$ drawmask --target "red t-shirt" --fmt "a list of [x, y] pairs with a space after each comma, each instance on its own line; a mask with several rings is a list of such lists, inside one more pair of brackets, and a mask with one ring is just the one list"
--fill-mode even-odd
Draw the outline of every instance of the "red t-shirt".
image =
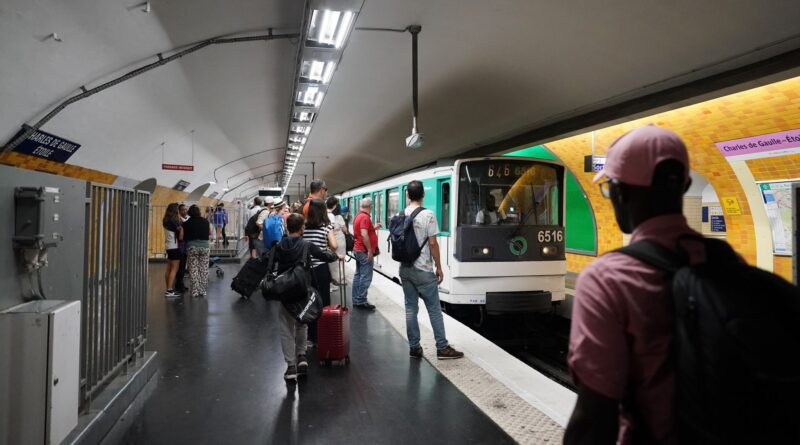
[[366, 229], [368, 234], [372, 250], [373, 254], [374, 253], [378, 243], [377, 234], [373, 225], [369, 214], [361, 210], [355, 218], [353, 225], [354, 237], [355, 241], [354, 246], [354, 251], [367, 252], [361, 233], [361, 229]]

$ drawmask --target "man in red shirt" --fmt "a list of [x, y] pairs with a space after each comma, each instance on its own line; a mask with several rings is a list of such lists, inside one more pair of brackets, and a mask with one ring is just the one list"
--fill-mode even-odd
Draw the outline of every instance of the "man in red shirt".
[[354, 307], [373, 311], [376, 307], [367, 301], [367, 296], [368, 290], [371, 284], [373, 272], [373, 259], [378, 243], [376, 229], [380, 229], [380, 224], [373, 226], [370, 215], [372, 204], [372, 199], [368, 197], [361, 200], [360, 210], [355, 219], [353, 225], [353, 231], [355, 240], [354, 247], [354, 255], [356, 262], [356, 270], [352, 284], [352, 298]]
[[[664, 272], [622, 253], [611, 252], [596, 260], [581, 273], [577, 282], [572, 318], [568, 362], [578, 389], [578, 400], [565, 434], [564, 444], [620, 444], [645, 443], [676, 444], [675, 387], [675, 370], [670, 353], [673, 333], [673, 311], [669, 276]], [[701, 236], [689, 227], [682, 212], [683, 195], [690, 185], [688, 152], [680, 139], [674, 132], [652, 125], [629, 131], [610, 146], [604, 170], [594, 179], [609, 178], [600, 184], [603, 195], [611, 200], [620, 229], [625, 233], [632, 234], [631, 243], [647, 239], [676, 252], [679, 239], [688, 235]], [[695, 242], [681, 243], [692, 263], [704, 262], [705, 254], [702, 244]]]

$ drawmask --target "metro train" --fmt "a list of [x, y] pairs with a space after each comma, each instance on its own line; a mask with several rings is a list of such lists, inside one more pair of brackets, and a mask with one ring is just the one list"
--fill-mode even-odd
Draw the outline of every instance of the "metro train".
[[380, 254], [375, 259], [374, 269], [399, 283], [399, 265], [388, 252], [388, 225], [392, 216], [402, 211], [408, 203], [406, 187], [411, 180], [422, 180], [425, 192], [423, 207], [433, 210], [439, 223], [440, 232], [438, 236], [444, 279], [439, 288], [441, 300], [448, 311], [478, 309], [481, 314], [524, 313], [545, 311], [564, 299], [566, 270], [564, 222], [565, 196], [565, 167], [558, 162], [518, 157], [485, 157], [444, 162], [349, 190], [341, 194], [342, 204], [349, 207], [352, 221], [360, 208], [360, 200], [366, 197], [372, 197], [372, 222], [383, 226], [378, 232]]

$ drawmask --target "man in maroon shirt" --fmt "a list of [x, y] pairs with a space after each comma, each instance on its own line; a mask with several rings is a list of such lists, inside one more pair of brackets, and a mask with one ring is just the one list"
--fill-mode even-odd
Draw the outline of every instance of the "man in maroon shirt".
[[380, 224], [373, 226], [370, 215], [372, 204], [372, 199], [368, 197], [361, 200], [360, 210], [355, 219], [353, 225], [354, 241], [354, 255], [356, 262], [356, 271], [354, 275], [352, 286], [352, 298], [354, 307], [373, 311], [376, 307], [367, 301], [367, 294], [372, 280], [373, 270], [373, 259], [378, 243], [376, 229], [380, 229]]
[[[572, 319], [568, 360], [578, 391], [578, 400], [565, 434], [565, 444], [620, 444], [645, 443], [676, 444], [675, 389], [675, 371], [670, 354], [673, 331], [673, 315], [669, 276], [664, 272], [624, 254], [613, 252], [602, 256], [581, 272], [577, 282]], [[603, 195], [611, 200], [620, 229], [625, 233], [632, 234], [631, 243], [647, 238], [675, 252], [679, 238], [688, 235], [701, 236], [688, 226], [682, 211], [683, 195], [690, 185], [688, 152], [680, 139], [674, 132], [652, 125], [629, 131], [610, 146], [605, 167], [594, 179], [608, 178], [599, 184]], [[692, 263], [703, 262], [705, 254], [701, 243], [681, 243]]]

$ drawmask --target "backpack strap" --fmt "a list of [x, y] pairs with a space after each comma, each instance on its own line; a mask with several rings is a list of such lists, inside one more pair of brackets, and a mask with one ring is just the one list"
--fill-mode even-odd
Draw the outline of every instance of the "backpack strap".
[[[409, 228], [412, 224], [413, 226], [413, 221], [419, 213], [425, 209], [424, 207], [420, 206], [412, 212], [412, 213], [405, 221], [406, 227], [405, 225], [404, 232]], [[423, 242], [420, 246], [420, 250], [422, 250], [430, 238], [426, 236]]]
[[310, 242], [303, 240], [304, 244], [300, 262], [302, 263], [304, 268], [310, 268], [310, 264], [311, 264], [309, 251], [310, 247]]
[[689, 262], [685, 256], [674, 252], [657, 243], [647, 240], [642, 240], [621, 248], [614, 251], [630, 256], [644, 263], [668, 272], [674, 273]]

